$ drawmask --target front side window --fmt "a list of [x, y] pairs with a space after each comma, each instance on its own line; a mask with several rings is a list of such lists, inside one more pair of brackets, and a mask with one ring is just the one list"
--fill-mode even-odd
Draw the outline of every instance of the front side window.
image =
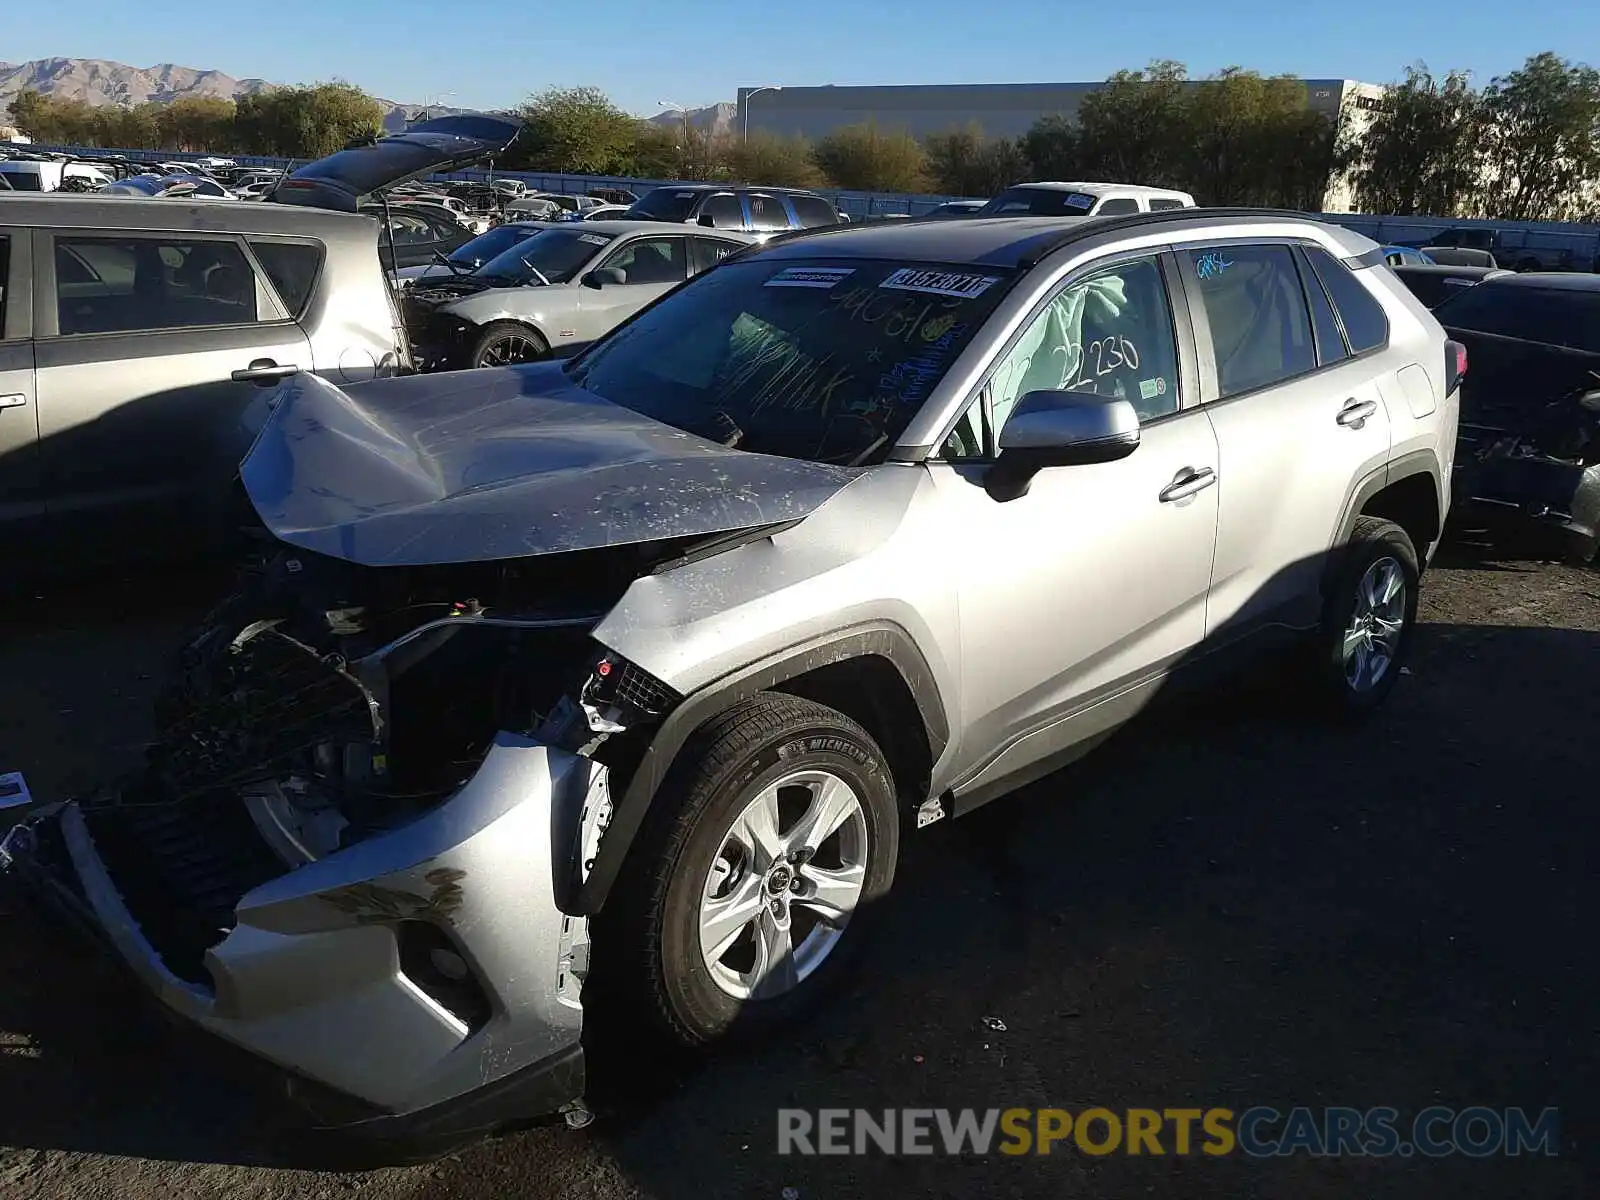
[[707, 200], [700, 214], [700, 218], [711, 217], [711, 227], [725, 229], [743, 229], [745, 222], [744, 213], [737, 196], [729, 192], [713, 196]]
[[1339, 314], [1352, 352], [1358, 354], [1381, 347], [1387, 343], [1389, 334], [1388, 318], [1379, 302], [1347, 267], [1320, 247], [1306, 247], [1307, 256]]
[[1169, 299], [1157, 260], [1144, 258], [1119, 264], [1072, 283], [1046, 305], [1000, 362], [990, 380], [992, 420], [998, 436], [1018, 400], [1029, 392], [1043, 390], [1074, 391], [1129, 400], [1143, 422], [1176, 412], [1178, 405], [1177, 357]]
[[563, 283], [575, 278], [614, 240], [616, 235], [590, 231], [580, 224], [568, 227], [544, 229], [513, 245], [485, 263], [474, 274], [509, 285]]
[[239, 247], [232, 242], [182, 239], [136, 239], [60, 237], [55, 242], [56, 287], [59, 330], [62, 335], [143, 331], [243, 324], [257, 321], [256, 278]]
[[603, 267], [621, 269], [626, 275], [625, 283], [650, 285], [676, 283], [686, 278], [685, 239], [681, 237], [639, 239], [625, 245], [603, 263]]
[[1209, 325], [1221, 399], [1268, 386], [1313, 370], [1317, 363], [1307, 303], [1290, 249], [1286, 246], [1222, 246], [1187, 252]]
[[9, 281], [10, 249], [10, 238], [4, 235], [0, 235], [0, 341], [6, 337], [6, 297]]
[[428, 244], [437, 240], [431, 225], [420, 216], [395, 212], [388, 221], [395, 245], [411, 245]]
[[679, 428], [751, 451], [815, 461], [859, 465], [881, 457], [895, 442], [956, 359], [978, 333], [1014, 280], [1011, 269], [879, 260], [756, 259], [732, 261], [690, 283], [611, 333], [566, 366], [573, 381], [596, 395]]

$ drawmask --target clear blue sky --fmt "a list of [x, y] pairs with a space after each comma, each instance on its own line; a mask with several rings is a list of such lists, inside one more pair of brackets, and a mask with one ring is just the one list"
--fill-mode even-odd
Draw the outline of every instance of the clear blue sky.
[[1228, 65], [1313, 77], [1389, 81], [1418, 58], [1434, 69], [1469, 68], [1484, 81], [1546, 48], [1571, 58], [1600, 58], [1600, 4], [1592, 0], [1552, 0], [1523, 9], [1487, 0], [1348, 0], [1344, 3], [1297, 4], [1279, 0], [1109, 0], [1071, 6], [1039, 0], [926, 0], [890, 4], [847, 0], [601, 0], [591, 11], [583, 0], [530, 5], [474, 0], [281, 0], [220, 6], [212, 0], [168, 0], [158, 5], [110, 0], [27, 5], [27, 20], [10, 22], [2, 52], [13, 62], [52, 56], [112, 59], [144, 68], [162, 61], [294, 84], [339, 76], [388, 99], [415, 103], [451, 91], [450, 105], [487, 108], [508, 105], [545, 86], [600, 86], [623, 108], [648, 116], [663, 99], [688, 108], [733, 98], [738, 85], [1089, 81], [1163, 56], [1178, 59], [1199, 76]]

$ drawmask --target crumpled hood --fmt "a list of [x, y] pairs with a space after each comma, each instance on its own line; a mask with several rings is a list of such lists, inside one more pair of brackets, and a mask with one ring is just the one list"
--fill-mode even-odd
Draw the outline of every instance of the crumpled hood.
[[241, 467], [242, 481], [261, 519], [276, 538], [304, 549], [371, 566], [498, 560], [731, 531], [803, 518], [862, 473], [858, 470], [733, 450], [622, 408], [572, 385], [558, 361], [527, 366], [380, 379], [342, 389], [308, 372], [287, 381], [277, 394], [275, 408]]

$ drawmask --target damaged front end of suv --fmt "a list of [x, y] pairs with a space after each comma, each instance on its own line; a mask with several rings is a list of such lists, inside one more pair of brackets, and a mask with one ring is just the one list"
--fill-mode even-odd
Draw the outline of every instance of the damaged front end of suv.
[[[412, 378], [345, 392], [311, 376], [289, 382], [241, 473], [253, 503], [277, 539], [273, 554], [180, 651], [177, 673], [157, 704], [159, 733], [143, 771], [100, 794], [43, 809], [0, 843], [0, 863], [81, 917], [171, 1010], [287, 1071], [308, 1098], [332, 1098], [340, 1127], [386, 1144], [447, 1146], [514, 1121], [564, 1112], [574, 1125], [585, 1119], [581, 992], [589, 961], [587, 883], [612, 816], [612, 781], [631, 777], [678, 695], [595, 638], [595, 629], [639, 581], [791, 524], [854, 477], [848, 470], [743, 456], [575, 394], [534, 395], [560, 376], [556, 368]], [[721, 497], [716, 505], [685, 503], [699, 490]]]

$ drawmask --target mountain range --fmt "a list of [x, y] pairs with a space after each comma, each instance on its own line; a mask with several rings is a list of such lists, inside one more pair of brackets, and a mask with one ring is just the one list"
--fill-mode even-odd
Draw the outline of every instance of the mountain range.
[[[0, 62], [0, 119], [16, 94], [28, 88], [63, 100], [78, 100], [97, 107], [111, 105], [134, 106], [146, 103], [166, 104], [182, 98], [236, 99], [282, 86], [257, 77], [238, 79], [219, 71], [195, 69], [168, 63], [142, 68], [107, 60], [56, 57], [15, 64]], [[397, 132], [423, 111], [425, 106], [375, 98], [385, 108], [384, 129]], [[428, 110], [436, 117], [466, 110], [437, 105]]]
[[[144, 69], [108, 60], [56, 57], [15, 64], [0, 62], [0, 124], [13, 97], [26, 88], [65, 100], [79, 100], [93, 106], [117, 105], [134, 106], [146, 103], [166, 104], [182, 98], [234, 99], [282, 86], [256, 77], [239, 79], [215, 70], [205, 70], [164, 63]], [[649, 119], [653, 124], [670, 125], [687, 118], [693, 126], [720, 134], [732, 130], [736, 105], [726, 102], [683, 111], [669, 110]], [[384, 127], [389, 132], [399, 131], [424, 112], [425, 106], [377, 98], [385, 110]], [[439, 117], [468, 110], [436, 105], [425, 110]]]

